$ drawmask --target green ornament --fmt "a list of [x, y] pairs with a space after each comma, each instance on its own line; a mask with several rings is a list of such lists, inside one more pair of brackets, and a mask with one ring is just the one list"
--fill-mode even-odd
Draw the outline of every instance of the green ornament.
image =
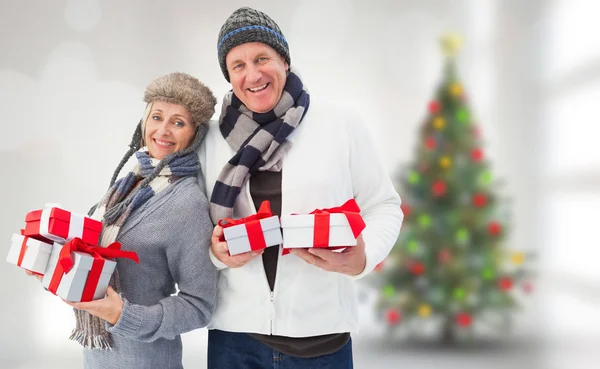
[[424, 228], [428, 228], [431, 224], [431, 218], [430, 216], [426, 214], [423, 214], [419, 216], [419, 224]]
[[470, 232], [465, 228], [460, 228], [456, 233], [456, 241], [461, 244], [463, 244], [467, 242], [469, 240], [470, 236]]
[[456, 119], [461, 123], [467, 123], [469, 119], [469, 113], [467, 109], [465, 108], [461, 108], [456, 114]]
[[411, 185], [415, 185], [419, 184], [420, 180], [420, 175], [419, 173], [415, 171], [411, 171], [408, 176], [408, 181]]
[[466, 295], [466, 293], [464, 289], [460, 287], [454, 289], [453, 296], [455, 300], [459, 300], [459, 301], [464, 299]]
[[395, 293], [395, 289], [393, 285], [389, 284], [387, 284], [383, 289], [383, 296], [387, 298], [390, 298], [394, 297]]
[[407, 247], [408, 251], [412, 254], [414, 254], [418, 251], [419, 247], [418, 242], [415, 240], [411, 240], [407, 243]]
[[494, 278], [495, 274], [493, 269], [489, 267], [488, 267], [484, 269], [482, 273], [482, 277], [487, 280], [490, 280]]
[[481, 183], [485, 185], [489, 185], [492, 181], [492, 177], [493, 179], [491, 172], [488, 170], [487, 170], [482, 173], [481, 172], [480, 179]]

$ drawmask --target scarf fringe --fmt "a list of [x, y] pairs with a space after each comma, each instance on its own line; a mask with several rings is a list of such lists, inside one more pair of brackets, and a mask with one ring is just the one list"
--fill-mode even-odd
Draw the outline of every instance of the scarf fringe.
[[111, 344], [107, 338], [100, 335], [93, 336], [81, 330], [74, 329], [69, 338], [71, 340], [77, 342], [85, 348], [93, 350], [112, 350]]

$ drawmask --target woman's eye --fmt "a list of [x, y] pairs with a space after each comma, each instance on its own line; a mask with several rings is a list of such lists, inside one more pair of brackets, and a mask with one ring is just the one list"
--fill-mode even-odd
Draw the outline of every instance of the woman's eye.
[[151, 119], [156, 120], [160, 120], [160, 117], [156, 115], [155, 115], [151, 117], [153, 118]]
[[185, 125], [185, 123], [181, 121], [176, 121], [175, 124], [177, 127], [184, 127]]

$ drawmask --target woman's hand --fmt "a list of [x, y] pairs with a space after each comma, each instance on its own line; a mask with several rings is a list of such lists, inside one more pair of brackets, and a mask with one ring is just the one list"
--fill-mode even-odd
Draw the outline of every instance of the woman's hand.
[[32, 272], [28, 270], [25, 270], [26, 274], [26, 275], [31, 276], [33, 276], [36, 277], [40, 282], [43, 278], [43, 276]]
[[226, 241], [221, 242], [220, 239], [223, 234], [223, 228], [216, 224], [211, 239], [211, 249], [214, 256], [220, 261], [231, 268], [236, 268], [241, 267], [248, 263], [249, 261], [262, 254], [264, 250], [256, 251], [251, 251], [232, 256], [229, 255], [229, 249]]
[[120, 318], [123, 308], [124, 303], [120, 295], [115, 292], [113, 288], [109, 286], [107, 290], [107, 296], [101, 299], [87, 302], [71, 302], [63, 300], [64, 302], [76, 309], [86, 311], [90, 314], [106, 321], [113, 325], [115, 325]]

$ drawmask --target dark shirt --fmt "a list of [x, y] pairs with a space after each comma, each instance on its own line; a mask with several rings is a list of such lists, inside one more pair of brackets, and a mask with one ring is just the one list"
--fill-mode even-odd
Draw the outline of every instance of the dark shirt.
[[[251, 334], [251, 336], [273, 349], [284, 354], [297, 357], [308, 358], [320, 356], [332, 353], [337, 351], [347, 343], [350, 337], [350, 333], [338, 333], [318, 336], [297, 338], [271, 335]], [[270, 200], [271, 212], [281, 217], [281, 172], [259, 171], [250, 178], [250, 191], [256, 210], [264, 200]], [[271, 291], [274, 289], [279, 251], [279, 247], [274, 246], [266, 248], [262, 255], [264, 268]]]

